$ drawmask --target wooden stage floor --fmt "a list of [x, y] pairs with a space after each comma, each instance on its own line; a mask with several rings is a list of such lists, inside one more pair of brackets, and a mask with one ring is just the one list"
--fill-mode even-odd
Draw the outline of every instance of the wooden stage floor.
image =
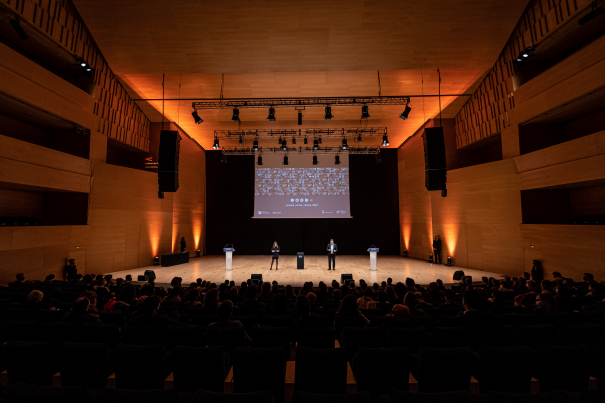
[[[108, 273], [115, 278], [123, 278], [130, 273], [134, 281], [148, 269], [154, 270], [156, 275], [156, 283], [170, 283], [173, 277], [181, 277], [185, 286], [199, 278], [216, 283], [222, 282], [226, 279], [233, 280], [237, 285], [250, 278], [251, 274], [263, 274], [263, 281], [277, 281], [281, 284], [299, 287], [305, 282], [312, 281], [316, 287], [320, 280], [329, 285], [334, 278], [340, 282], [340, 274], [351, 273], [357, 284], [361, 278], [370, 283], [386, 281], [391, 276], [393, 283], [402, 282], [409, 276], [420, 284], [427, 284], [440, 278], [444, 283], [453, 283], [453, 272], [462, 268], [433, 264], [421, 260], [393, 255], [377, 256], [377, 271], [369, 271], [370, 261], [369, 256], [355, 255], [336, 256], [336, 271], [327, 271], [327, 256], [305, 256], [305, 270], [296, 270], [296, 255], [281, 255], [279, 261], [279, 271], [270, 270], [271, 256], [247, 255], [233, 256], [233, 271], [225, 271], [225, 255], [211, 255], [190, 259], [189, 263], [169, 267], [151, 266]], [[482, 276], [501, 278], [502, 274], [463, 268], [465, 275], [472, 275], [474, 281], [479, 281]]]

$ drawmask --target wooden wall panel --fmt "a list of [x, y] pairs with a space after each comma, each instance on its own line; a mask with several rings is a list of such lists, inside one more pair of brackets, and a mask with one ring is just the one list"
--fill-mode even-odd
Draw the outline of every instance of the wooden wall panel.
[[605, 257], [605, 226], [573, 225], [520, 225], [523, 238], [523, 247], [529, 257], [525, 262], [526, 271], [531, 270], [531, 257], [537, 256], [542, 262], [546, 278], [552, 279], [552, 272], [558, 271], [564, 276], [579, 280], [585, 272], [593, 273], [597, 279], [605, 278], [605, 267], [601, 263]]
[[521, 190], [542, 188], [556, 186], [567, 185], [571, 185], [575, 183], [592, 181], [605, 179], [605, 154], [568, 162], [520, 173], [518, 176], [519, 186]]
[[41, 166], [25, 163], [4, 158], [0, 158], [0, 181], [10, 183], [37, 187], [87, 193], [90, 191], [90, 176], [82, 175]]

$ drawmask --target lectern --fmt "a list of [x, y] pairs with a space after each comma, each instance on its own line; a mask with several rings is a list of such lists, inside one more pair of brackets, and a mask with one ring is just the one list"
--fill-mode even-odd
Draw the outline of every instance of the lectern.
[[223, 252], [225, 252], [226, 258], [226, 269], [227, 271], [231, 271], [232, 269], [232, 253], [234, 252], [234, 248], [223, 248]]
[[297, 255], [297, 269], [300, 270], [304, 269], [304, 252], [298, 252]]
[[369, 248], [368, 251], [370, 254], [370, 270], [372, 271], [376, 271], [377, 269], [376, 267], [377, 253], [379, 250], [379, 248]]

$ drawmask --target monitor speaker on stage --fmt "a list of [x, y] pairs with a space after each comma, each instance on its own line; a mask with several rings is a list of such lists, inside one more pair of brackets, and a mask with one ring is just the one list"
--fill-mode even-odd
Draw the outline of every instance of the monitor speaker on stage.
[[152, 270], [145, 270], [144, 275], [145, 276], [145, 280], [152, 279], [156, 279], [156, 276], [154, 271]]
[[262, 281], [262, 274], [251, 274], [251, 278], [252, 282], [256, 284]]
[[425, 166], [425, 183], [426, 189], [430, 191], [437, 190], [442, 190], [446, 189], [447, 168], [446, 161], [445, 145], [443, 127], [433, 127], [431, 128], [426, 128], [422, 136], [424, 148]]
[[464, 271], [460, 270], [456, 271], [455, 271], [453, 275], [453, 280], [456, 281], [460, 281], [465, 276]]
[[180, 136], [177, 131], [162, 130], [160, 134], [160, 142], [158, 164], [158, 176], [159, 192], [176, 192], [179, 187], [179, 181], [178, 176], [179, 166]]
[[137, 279], [139, 280], [137, 281], [147, 281], [147, 280], [146, 276], [142, 275], [138, 275]]
[[347, 285], [351, 281], [353, 281], [353, 278], [352, 274], [341, 274], [341, 283]]

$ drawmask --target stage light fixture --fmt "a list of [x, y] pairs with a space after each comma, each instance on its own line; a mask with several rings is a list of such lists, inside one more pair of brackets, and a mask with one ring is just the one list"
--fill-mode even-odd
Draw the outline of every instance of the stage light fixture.
[[344, 138], [342, 140], [342, 150], [347, 150], [348, 148], [347, 140], [348, 139]]
[[14, 18], [16, 19], [11, 19], [9, 22], [18, 35], [22, 40], [25, 40], [29, 38], [25, 31], [23, 29], [20, 24], [20, 19], [18, 18]]
[[390, 144], [388, 140], [388, 136], [387, 135], [383, 135], [382, 140], [382, 146], [389, 146]]
[[278, 139], [278, 144], [280, 144], [281, 146], [282, 140], [281, 135]]
[[326, 106], [325, 109], [325, 114], [324, 119], [329, 120], [334, 118], [334, 117], [331, 112], [331, 108], [330, 106]]
[[275, 109], [272, 107], [270, 108], [269, 109], [269, 114], [267, 118], [267, 120], [272, 121], [276, 121], [275, 113]]
[[201, 257], [201, 252], [202, 251], [198, 250], [196, 252], [196, 257]]
[[239, 145], [243, 145], [243, 138], [241, 135], [239, 138]]
[[239, 113], [239, 109], [235, 108], [233, 110], [233, 114], [231, 120], [234, 121], [240, 122]]
[[403, 112], [399, 115], [399, 119], [400, 118], [404, 120], [407, 120], [410, 112], [411, 111], [411, 107], [408, 105], [406, 105]]
[[257, 165], [261, 166], [263, 165], [262, 160], [262, 156], [258, 156], [257, 159]]
[[289, 165], [288, 156], [284, 156], [283, 161], [283, 165]]
[[409, 251], [405, 250], [403, 252], [403, 257], [408, 257], [408, 252]]
[[433, 254], [430, 254], [429, 257], [429, 261], [427, 262], [432, 263], [433, 263]]
[[305, 135], [303, 142], [305, 145], [308, 144], [308, 140], [306, 136]]
[[302, 125], [302, 120], [303, 116], [302, 112], [299, 111], [298, 114], [298, 125]]
[[320, 137], [318, 137], [318, 144], [322, 144], [322, 138]]
[[254, 140], [253, 143], [253, 147], [252, 147], [254, 151], [257, 151], [259, 147], [258, 146], [258, 140]]
[[452, 266], [452, 257], [448, 257], [447, 260], [446, 266]]
[[194, 117], [195, 124], [200, 124], [204, 121], [203, 120], [199, 115], [196, 109], [192, 113], [193, 119]]
[[213, 149], [218, 150], [220, 149], [219, 140], [220, 139], [216, 138], [215, 137], [213, 145]]
[[319, 148], [319, 143], [317, 139], [316, 138], [313, 142], [313, 148], [314, 150], [318, 150]]
[[294, 136], [292, 139], [292, 144], [295, 145], [296, 143], [296, 139]]
[[362, 142], [362, 138], [361, 135], [358, 135], [357, 139], [358, 143], [361, 143]]
[[603, 7], [597, 6], [596, 2], [592, 5], [592, 9], [590, 13], [583, 17], [578, 20], [579, 24], [579, 25], [583, 25], [600, 15], [605, 11]]
[[283, 151], [287, 151], [287, 140], [285, 139], [284, 138], [281, 144], [281, 148]]
[[78, 62], [79, 62], [81, 67], [85, 67], [87, 66], [87, 62], [82, 59], [84, 58], [78, 58]]
[[314, 165], [318, 165], [318, 161], [317, 156], [314, 155], [312, 161], [313, 161], [312, 164]]
[[159, 259], [159, 257], [157, 256], [155, 257], [154, 258], [154, 265], [157, 266], [160, 264]]
[[335, 158], [335, 165], [339, 165], [341, 163], [340, 160], [339, 155], [336, 155]]
[[362, 112], [361, 119], [366, 119], [370, 118], [369, 111], [369, 109], [367, 105], [363, 105], [362, 108]]

